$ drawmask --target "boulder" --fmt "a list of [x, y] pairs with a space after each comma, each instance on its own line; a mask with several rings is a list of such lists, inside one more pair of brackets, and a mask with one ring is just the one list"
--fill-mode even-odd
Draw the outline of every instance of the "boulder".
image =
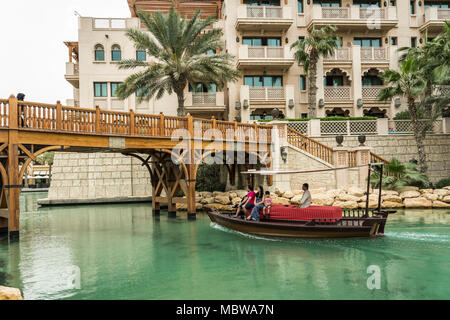
[[433, 192], [433, 194], [439, 195], [438, 196], [440, 200], [442, 199], [446, 196], [450, 194], [450, 191], [445, 189], [435, 189]]
[[293, 192], [289, 191], [287, 191], [283, 193], [283, 197], [289, 199], [293, 198], [294, 196]]
[[358, 202], [359, 198], [360, 197], [356, 197], [356, 196], [344, 193], [340, 193], [336, 198], [337, 201], [353, 201]]
[[214, 209], [218, 211], [233, 211], [235, 210], [228, 205], [224, 205], [219, 203], [214, 203], [212, 204], [208, 204], [207, 207]]
[[335, 201], [333, 204], [333, 206], [336, 206], [348, 209], [353, 209], [358, 208], [358, 203], [355, 201]]
[[302, 190], [292, 190], [292, 194], [293, 192], [294, 196], [297, 195], [301, 195], [305, 192]]
[[426, 194], [433, 193], [433, 189], [420, 189], [419, 192], [423, 193], [421, 194]]
[[229, 192], [229, 197], [231, 201], [234, 197], [235, 198], [238, 197], [237, 193], [233, 192]]
[[176, 203], [176, 210], [179, 211], [177, 210], [182, 211], [186, 211], [187, 209], [187, 203]]
[[214, 199], [213, 197], [209, 197], [207, 198], [203, 198], [200, 202], [200, 203], [205, 204], [207, 204], [214, 203]]
[[411, 190], [409, 191], [404, 191], [400, 193], [400, 197], [403, 199], [408, 198], [416, 198], [421, 196], [420, 192], [418, 191]]
[[233, 192], [236, 193], [238, 197], [242, 198], [241, 199], [248, 194], [248, 191], [244, 190], [237, 190]]
[[[369, 208], [377, 208], [378, 206], [378, 201], [374, 201], [369, 199]], [[361, 202], [358, 202], [358, 208], [365, 208], [366, 206], [366, 202], [365, 200]]]
[[350, 195], [356, 197], [362, 197], [365, 193], [365, 191], [359, 188], [355, 187], [350, 187], [347, 192]]
[[23, 298], [19, 289], [10, 287], [0, 286], [0, 300], [23, 300]]
[[422, 195], [422, 196], [429, 200], [434, 201], [438, 200], [439, 196], [437, 194], [431, 193], [425, 193], [423, 194]]
[[234, 205], [241, 201], [241, 198], [237, 197], [236, 197], [232, 199], [231, 198], [231, 203]]
[[197, 203], [195, 204], [196, 210], [202, 210], [203, 209], [203, 205], [201, 203]]
[[395, 192], [396, 190], [399, 194], [400, 193], [407, 191], [419, 191], [419, 188], [414, 186], [401, 186], [403, 187], [399, 187], [395, 188]]
[[225, 205], [231, 204], [230, 203], [230, 199], [228, 195], [218, 195], [214, 197], [214, 201], [215, 203], [219, 203]]
[[342, 193], [343, 193], [343, 189], [333, 189], [326, 191], [326, 194], [331, 197], [335, 197]]
[[212, 192], [208, 192], [204, 191], [206, 192], [199, 192], [199, 195], [203, 198], [207, 198], [212, 197]]
[[281, 197], [275, 197], [273, 198], [272, 199], [272, 203], [275, 204], [285, 205], [289, 205], [290, 203], [289, 199]]
[[290, 203], [293, 204], [299, 205], [301, 203], [302, 195], [296, 195], [290, 199]]
[[285, 192], [279, 189], [280, 188], [275, 188], [275, 191], [274, 191], [277, 196], [282, 197], [284, 193]]
[[444, 199], [441, 199], [445, 202], [450, 203], [450, 195], [448, 195], [442, 198]]
[[450, 191], [450, 186], [447, 186], [442, 189], [445, 189]]
[[219, 196], [223, 196], [228, 197], [228, 193], [226, 192], [214, 191], [213, 194], [214, 197]]
[[402, 202], [390, 201], [383, 201], [382, 204], [382, 208], [397, 208], [404, 207], [404, 204]]
[[321, 188], [310, 189], [311, 194], [315, 194], [324, 193], [326, 192], [326, 188], [325, 187], [321, 187]]
[[[321, 206], [329, 206], [333, 205], [334, 201], [334, 197], [331, 197], [327, 194], [317, 194], [312, 197], [312, 205]], [[301, 198], [300, 199], [301, 201]]]
[[435, 202], [434, 200], [432, 206], [436, 208], [450, 208], [450, 203], [448, 203], [441, 201], [436, 200]]
[[397, 195], [385, 195], [383, 196], [382, 194], [382, 198], [383, 202], [395, 202], [403, 204], [402, 203], [402, 198]]
[[431, 207], [432, 205], [432, 201], [427, 199], [424, 197], [418, 197], [416, 198], [405, 198], [404, 200], [404, 204], [406, 208], [425, 207]]

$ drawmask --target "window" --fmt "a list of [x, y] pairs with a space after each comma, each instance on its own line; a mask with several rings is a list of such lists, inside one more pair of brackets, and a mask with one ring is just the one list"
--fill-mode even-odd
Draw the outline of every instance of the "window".
[[207, 55], [211, 55], [216, 54], [216, 51], [211, 49], [207, 51], [206, 54]]
[[341, 7], [341, 1], [339, 0], [314, 0], [313, 3], [315, 5], [319, 5], [323, 7]]
[[354, 45], [358, 45], [362, 47], [381, 47], [381, 38], [354, 38]]
[[105, 82], [95, 82], [94, 85], [94, 96], [97, 97], [107, 97], [107, 83]]
[[342, 37], [338, 38], [335, 40], [335, 42], [338, 48], [341, 48], [342, 47], [342, 43], [343, 43]]
[[282, 87], [282, 76], [244, 76], [244, 85], [247, 85], [251, 87]]
[[115, 44], [112, 48], [112, 61], [120, 61], [121, 59], [121, 51], [120, 46], [116, 45]]
[[303, 2], [303, 0], [298, 0], [297, 2], [298, 6], [297, 4], [298, 9], [298, 13], [304, 13]]
[[363, 8], [367, 8], [371, 6], [374, 6], [381, 7], [381, 5], [380, 1], [372, 0], [354, 0], [352, 5]]
[[146, 61], [146, 51], [144, 50], [137, 50], [136, 53], [136, 60], [141, 61]]
[[411, 15], [415, 15], [415, 0], [411, 0], [413, 1], [410, 1], [410, 13]]
[[301, 41], [305, 40], [305, 37], [304, 36], [300, 36], [299, 35], [298, 40]]
[[280, 0], [244, 0], [244, 4], [251, 6], [280, 6]]
[[301, 75], [300, 78], [300, 89], [301, 91], [305, 91], [306, 89], [306, 77], [303, 75]]
[[306, 113], [301, 113], [301, 118], [308, 118], [308, 114]]
[[144, 93], [146, 92], [146, 88], [138, 88], [136, 91], [136, 97], [148, 98], [146, 97], [148, 97], [148, 93]]
[[103, 61], [105, 60], [105, 56], [104, 47], [101, 45], [99, 44], [95, 46], [95, 61]]
[[217, 87], [215, 84], [211, 84], [210, 83], [209, 88], [204, 84], [200, 83], [196, 83], [193, 87], [190, 83], [189, 86], [189, 92], [195, 92], [212, 93], [217, 92]]
[[383, 85], [382, 79], [379, 77], [375, 75], [366, 75], [362, 77], [362, 84], [364, 87], [371, 86], [378, 86]]
[[343, 85], [343, 76], [339, 75], [330, 75], [332, 76], [328, 76], [324, 77], [324, 85], [328, 87], [344, 86]]
[[111, 91], [111, 95], [112, 97], [116, 97], [116, 91], [118, 87], [121, 83], [122, 82], [112, 82], [110, 83]]
[[397, 45], [397, 37], [391, 37], [391, 45]]
[[243, 39], [243, 43], [244, 45], [253, 46], [271, 46], [280, 47], [281, 45], [281, 38], [274, 38], [260, 37], [256, 38], [248, 37], [244, 37]]
[[390, 6], [392, 7], [396, 6], [396, 1], [394, 0], [390, 0]]
[[411, 40], [411, 47], [416, 47], [417, 43], [417, 38], [416, 37], [412, 37]]
[[448, 1], [426, 1], [424, 2], [424, 6], [425, 10], [429, 8], [430, 7], [434, 7], [447, 9], [450, 8], [450, 1], [446, 0]]

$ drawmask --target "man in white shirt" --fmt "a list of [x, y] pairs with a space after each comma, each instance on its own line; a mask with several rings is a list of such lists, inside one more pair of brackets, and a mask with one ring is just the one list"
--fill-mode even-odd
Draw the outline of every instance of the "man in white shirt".
[[302, 188], [304, 192], [301, 200], [300, 207], [301, 208], [306, 208], [310, 206], [312, 201], [310, 191], [307, 189], [309, 189], [309, 185], [306, 183], [304, 183], [302, 187]]

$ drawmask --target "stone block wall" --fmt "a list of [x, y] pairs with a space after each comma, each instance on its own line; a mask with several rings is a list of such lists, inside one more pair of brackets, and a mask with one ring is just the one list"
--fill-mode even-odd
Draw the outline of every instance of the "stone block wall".
[[149, 174], [145, 166], [137, 159], [119, 154], [105, 153], [67, 153], [60, 152], [55, 153], [54, 164], [52, 168], [52, 180], [48, 195], [48, 199], [70, 199], [105, 198], [135, 196], [147, 196], [151, 195], [151, 187]]
[[[372, 151], [387, 160], [390, 160], [393, 156], [402, 162], [406, 162], [412, 159], [418, 159], [416, 144], [413, 135], [403, 135], [367, 136], [366, 145], [372, 148]], [[428, 176], [432, 182], [436, 182], [443, 178], [450, 177], [450, 135], [437, 134], [427, 135], [424, 142], [427, 155], [428, 167]], [[360, 145], [356, 136], [345, 136], [343, 144], [345, 147], [354, 148]], [[333, 137], [317, 137], [315, 139], [329, 146], [333, 147], [337, 145], [334, 135]]]

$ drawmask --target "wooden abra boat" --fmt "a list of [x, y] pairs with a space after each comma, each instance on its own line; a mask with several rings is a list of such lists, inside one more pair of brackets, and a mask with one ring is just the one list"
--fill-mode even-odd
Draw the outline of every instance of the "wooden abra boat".
[[[260, 221], [248, 221], [242, 217], [235, 218], [230, 212], [224, 213], [211, 209], [208, 214], [212, 222], [233, 230], [253, 235], [269, 237], [292, 238], [337, 238], [360, 237], [370, 237], [383, 235], [386, 222], [389, 214], [395, 213], [396, 211], [381, 210], [381, 186], [379, 191], [378, 208], [373, 210], [369, 211], [368, 205], [370, 186], [370, 176], [371, 166], [369, 163], [369, 176], [367, 188], [366, 209], [343, 210], [341, 207], [327, 207], [311, 206], [308, 208], [298, 208], [298, 206], [292, 205], [287, 206], [277, 205], [272, 206], [271, 213], [269, 218], [261, 218]], [[380, 187], [382, 180], [382, 168], [381, 166], [380, 183]], [[257, 172], [251, 172], [252, 175]], [[295, 173], [291, 171], [288, 173]]]

